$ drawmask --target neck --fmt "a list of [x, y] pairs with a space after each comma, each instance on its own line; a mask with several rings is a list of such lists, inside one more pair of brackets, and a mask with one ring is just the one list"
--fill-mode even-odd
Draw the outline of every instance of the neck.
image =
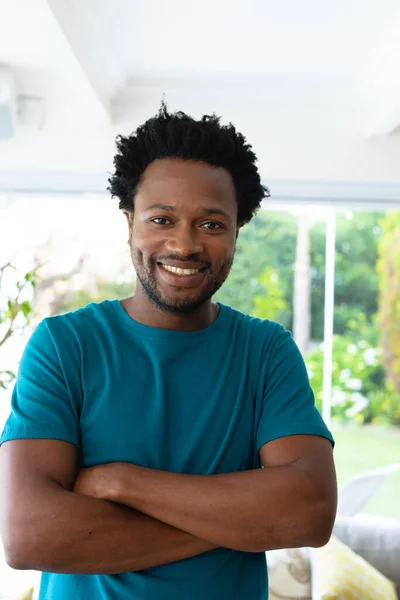
[[164, 329], [183, 331], [194, 331], [204, 329], [211, 325], [215, 320], [219, 313], [219, 307], [210, 300], [204, 303], [191, 313], [184, 314], [163, 311], [147, 298], [140, 285], [137, 285], [135, 295], [120, 302], [128, 315], [134, 320], [141, 324], [152, 327]]

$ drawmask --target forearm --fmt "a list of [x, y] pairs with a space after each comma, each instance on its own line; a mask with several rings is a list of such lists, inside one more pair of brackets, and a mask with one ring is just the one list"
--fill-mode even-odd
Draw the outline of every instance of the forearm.
[[260, 551], [276, 548], [310, 545], [321, 545], [327, 536], [326, 519], [326, 507], [320, 490], [313, 482], [309, 474], [293, 466], [288, 466], [209, 476], [185, 475], [125, 465], [122, 480], [124, 484], [114, 492], [114, 499], [173, 526], [205, 539], [217, 545], [244, 551]]
[[37, 503], [32, 496], [31, 501], [37, 508], [26, 513], [26, 517], [14, 523], [12, 536], [21, 540], [7, 545], [7, 540], [12, 534], [6, 535], [4, 540], [7, 559], [14, 568], [63, 573], [105, 574], [139, 570], [188, 558], [216, 548], [213, 544], [129, 508], [110, 502], [81, 495], [61, 489], [57, 486], [41, 493]]

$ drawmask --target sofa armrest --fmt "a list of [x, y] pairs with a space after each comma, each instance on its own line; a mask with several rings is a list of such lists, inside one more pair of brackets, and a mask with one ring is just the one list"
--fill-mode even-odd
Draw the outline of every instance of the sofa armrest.
[[394, 581], [400, 590], [400, 521], [386, 519], [365, 514], [360, 514], [355, 517], [350, 517], [338, 516], [334, 527], [333, 534], [348, 546], [355, 552], [361, 556], [384, 575]]

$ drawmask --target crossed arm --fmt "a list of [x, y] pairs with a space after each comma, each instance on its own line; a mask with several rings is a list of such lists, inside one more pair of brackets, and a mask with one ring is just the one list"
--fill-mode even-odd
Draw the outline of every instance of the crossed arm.
[[147, 469], [126, 463], [113, 463], [84, 470], [76, 477], [76, 449], [71, 445], [57, 440], [17, 440], [5, 443], [1, 450], [2, 486], [2, 536], [8, 563], [15, 568], [65, 573], [113, 573], [139, 570], [194, 556], [220, 546], [250, 552], [282, 547], [317, 546], [324, 544], [330, 536], [336, 509], [336, 483], [331, 446], [328, 440], [313, 436], [292, 436], [268, 443], [260, 451], [264, 469], [218, 475], [187, 475]]

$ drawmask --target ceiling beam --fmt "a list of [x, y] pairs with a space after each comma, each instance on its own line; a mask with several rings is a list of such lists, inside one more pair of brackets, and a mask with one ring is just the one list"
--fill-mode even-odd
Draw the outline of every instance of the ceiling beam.
[[[85, 12], [83, 9], [83, 3], [80, 4], [72, 0], [65, 2], [65, 0], [47, 0], [49, 6], [56, 19], [57, 22], [80, 66], [87, 81], [107, 121], [112, 123], [110, 84], [108, 87], [106, 80], [108, 69], [104, 74], [104, 67], [103, 56], [99, 55], [95, 46], [92, 42], [93, 32], [90, 21], [85, 18]], [[92, 22], [96, 16], [92, 15]]]
[[[266, 207], [279, 209], [285, 205], [324, 205], [351, 210], [371, 210], [400, 209], [400, 182], [346, 182], [290, 180], [269, 180], [265, 182], [271, 192], [271, 197], [262, 204]], [[109, 176], [105, 173], [95, 172], [88, 173], [68, 172], [0, 171], [0, 202], [2, 196], [7, 197], [18, 195], [51, 195], [56, 202], [57, 197], [62, 195], [75, 196], [96, 196], [111, 197], [107, 189]]]

